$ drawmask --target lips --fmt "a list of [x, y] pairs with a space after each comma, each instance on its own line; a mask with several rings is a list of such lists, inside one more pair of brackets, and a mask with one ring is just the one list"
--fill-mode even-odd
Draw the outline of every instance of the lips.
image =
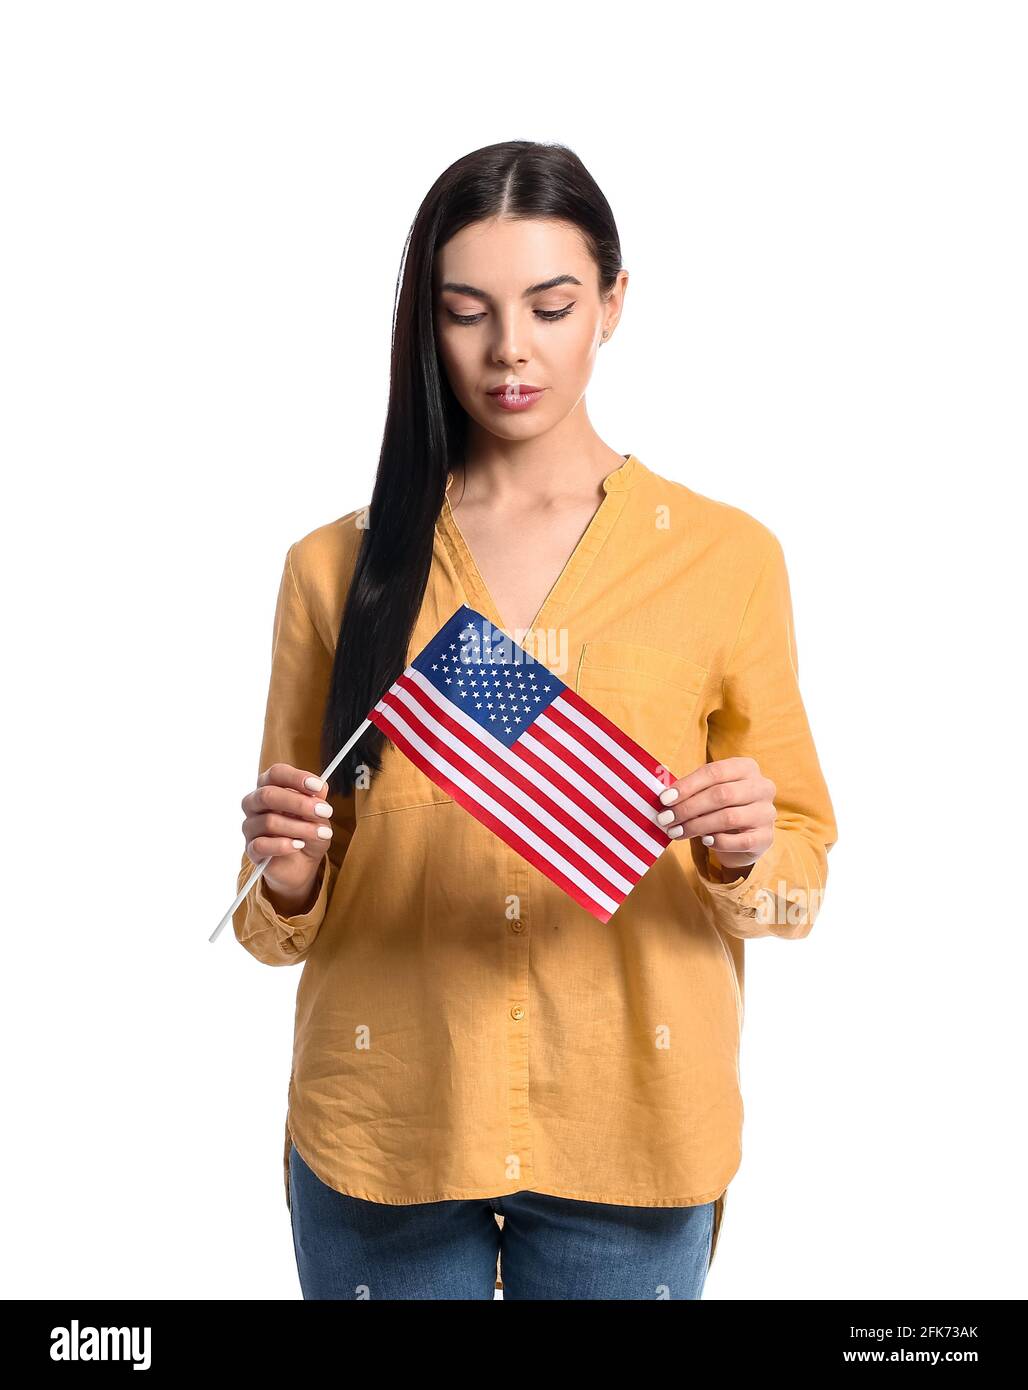
[[[519, 388], [521, 393], [538, 392], [544, 389], [521, 381]], [[513, 387], [508, 388], [507, 384], [505, 384], [488, 390], [487, 394], [495, 395], [506, 394], [509, 388], [513, 392]]]

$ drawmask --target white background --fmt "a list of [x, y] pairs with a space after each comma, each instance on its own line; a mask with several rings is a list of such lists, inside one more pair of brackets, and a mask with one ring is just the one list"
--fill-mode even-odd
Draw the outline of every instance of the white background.
[[4, 1247], [0, 1293], [9, 1298], [300, 1298], [280, 1167], [297, 972], [260, 966], [226, 932], [207, 940], [235, 893], [243, 796], [257, 775], [276, 588], [289, 544], [370, 499], [384, 419], [394, 284], [405, 234], [431, 181], [466, 151], [510, 137], [562, 141], [579, 153], [613, 205], [630, 277], [624, 315], [586, 396], [592, 421], [611, 448], [761, 519], [782, 539], [794, 594], [802, 689], [840, 826], [823, 913], [808, 940], [748, 946], [742, 1077], [746, 1109], [743, 1165], [732, 1186], [706, 1299], [1025, 1298], [1025, 1228], [1022, 574], [1026, 416], [1025, 8], [997, 3], [555, 4], [538, 21], [498, 7], [191, 3], [5, 5], [0, 23], [3, 543], [6, 630], [3, 865]]

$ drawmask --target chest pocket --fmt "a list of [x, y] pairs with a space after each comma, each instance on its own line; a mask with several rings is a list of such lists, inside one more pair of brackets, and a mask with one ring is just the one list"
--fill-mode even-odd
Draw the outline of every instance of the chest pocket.
[[615, 723], [676, 776], [682, 772], [672, 764], [688, 731], [710, 671], [689, 659], [656, 648], [619, 640], [597, 640], [584, 644], [574, 689]]

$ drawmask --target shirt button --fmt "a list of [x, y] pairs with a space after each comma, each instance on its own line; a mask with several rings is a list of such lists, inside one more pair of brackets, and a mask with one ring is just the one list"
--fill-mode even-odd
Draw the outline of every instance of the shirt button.
[[510, 924], [512, 932], [519, 933], [524, 932], [524, 922], [520, 919], [513, 919]]
[[510, 1011], [510, 1015], [515, 1021], [519, 1021], [524, 1017], [525, 1011], [522, 1006], [513, 1006]]

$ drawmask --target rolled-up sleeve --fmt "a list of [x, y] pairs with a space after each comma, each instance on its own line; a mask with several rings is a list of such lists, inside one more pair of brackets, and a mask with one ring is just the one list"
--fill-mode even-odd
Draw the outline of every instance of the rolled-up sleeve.
[[798, 660], [789, 581], [782, 547], [776, 536], [768, 530], [769, 543], [724, 673], [720, 706], [708, 716], [707, 761], [750, 755], [776, 786], [774, 843], [746, 872], [720, 866], [715, 850], [703, 846], [700, 837], [691, 837], [690, 844], [703, 895], [721, 929], [739, 938], [767, 936], [798, 938], [808, 935], [818, 914], [826, 887], [828, 852], [838, 839], [833, 807], [819, 761], [799, 687]]
[[[258, 775], [277, 761], [318, 773], [322, 770], [320, 745], [322, 722], [331, 679], [333, 656], [316, 630], [304, 602], [294, 569], [295, 544], [287, 554], [280, 583], [274, 619], [270, 678]], [[275, 966], [299, 963], [312, 946], [326, 915], [334, 881], [354, 831], [354, 794], [343, 797], [331, 795], [327, 798], [332, 806], [333, 839], [319, 869], [315, 901], [307, 912], [286, 917], [278, 914], [265, 891], [264, 877], [259, 880], [233, 914], [233, 929], [238, 941], [259, 961]], [[244, 849], [235, 887], [238, 894], [256, 867]]]

